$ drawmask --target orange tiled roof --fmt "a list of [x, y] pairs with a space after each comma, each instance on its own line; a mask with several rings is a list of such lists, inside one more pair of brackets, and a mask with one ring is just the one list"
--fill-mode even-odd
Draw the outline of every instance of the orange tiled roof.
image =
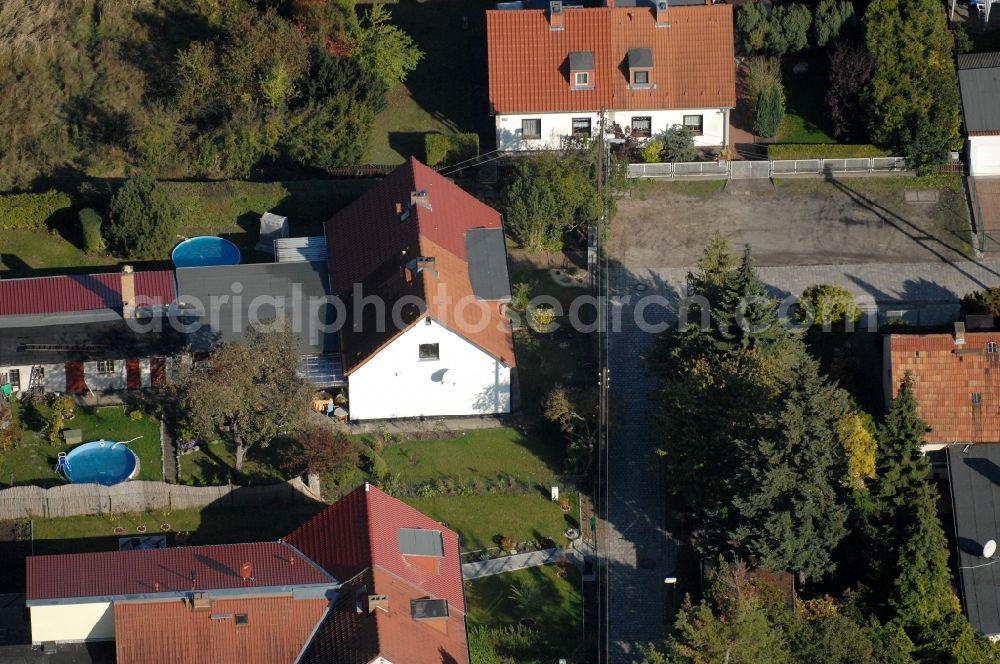
[[[330, 601], [323, 599], [299, 600], [286, 597], [252, 597], [214, 601], [210, 611], [192, 611], [179, 599], [163, 602], [116, 602], [114, 606], [116, 661], [120, 664], [147, 664], [153, 662], [183, 662], [187, 664], [266, 664], [295, 661], [327, 610]], [[246, 625], [236, 625], [235, 614], [247, 614]]]
[[[991, 342], [1000, 344], [1000, 332], [966, 332], [964, 345], [956, 345], [951, 334], [903, 335], [889, 335], [888, 348], [892, 398], [896, 396], [906, 371], [912, 372], [914, 380], [914, 392], [920, 416], [932, 429], [926, 436], [927, 443], [982, 442], [1000, 442], [1000, 353], [987, 353], [987, 345]], [[979, 393], [980, 404], [974, 406], [973, 393]]]
[[[489, 95], [495, 113], [544, 112], [631, 109], [639, 110], [735, 107], [736, 98], [732, 5], [719, 4], [675, 7], [669, 10], [670, 28], [656, 28], [653, 7], [564, 8], [565, 30], [550, 31], [548, 10], [487, 10]], [[628, 89], [627, 51], [631, 48], [650, 48], [653, 58], [649, 89]], [[594, 53], [593, 89], [573, 90], [570, 86], [567, 60], [570, 52], [589, 51]]]
[[[505, 364], [515, 366], [512, 329], [501, 302], [474, 299], [465, 246], [466, 233], [473, 228], [502, 229], [500, 214], [413, 157], [328, 221], [326, 227], [333, 292], [345, 298], [348, 321], [339, 331], [346, 374], [352, 373], [398, 335], [422, 318], [425, 313]], [[354, 320], [353, 285], [362, 284], [364, 296], [381, 296], [388, 312], [405, 297], [416, 298], [426, 304], [425, 310], [409, 305], [401, 309], [402, 326], [391, 323], [380, 327], [374, 319]], [[422, 270], [413, 279], [404, 266], [417, 255], [435, 257], [435, 270]], [[402, 222], [396, 205], [408, 203], [412, 192], [427, 191], [429, 206], [415, 205], [409, 208], [409, 217]], [[375, 308], [370, 306], [362, 309], [362, 316], [375, 316]]]

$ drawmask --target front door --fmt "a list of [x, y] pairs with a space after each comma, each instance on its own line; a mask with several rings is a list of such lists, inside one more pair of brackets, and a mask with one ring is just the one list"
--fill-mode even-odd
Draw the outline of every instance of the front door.
[[65, 364], [66, 386], [66, 392], [72, 394], [83, 394], [86, 390], [86, 386], [84, 372], [84, 364], [81, 362], [68, 362]]
[[126, 359], [126, 366], [127, 389], [133, 390], [142, 388], [142, 379], [140, 365], [140, 361], [137, 359]]
[[165, 358], [160, 357], [155, 357], [150, 359], [151, 384], [157, 388], [166, 384]]

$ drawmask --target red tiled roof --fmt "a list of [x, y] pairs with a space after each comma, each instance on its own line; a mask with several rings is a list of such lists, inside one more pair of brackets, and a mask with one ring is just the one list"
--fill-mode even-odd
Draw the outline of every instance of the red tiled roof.
[[[670, 28], [656, 28], [654, 7], [584, 8], [563, 8], [565, 30], [550, 31], [548, 10], [487, 10], [487, 30], [490, 101], [496, 113], [616, 110], [692, 109], [736, 106], [733, 24], [733, 10], [729, 4], [672, 7], [669, 11]], [[627, 53], [630, 48], [651, 48], [654, 63], [649, 76], [650, 89], [628, 89]], [[579, 51], [594, 52], [593, 88], [573, 91], [568, 80], [568, 54]]]
[[[465, 251], [465, 232], [474, 228], [501, 228], [500, 214], [430, 168], [411, 158], [326, 223], [332, 286], [335, 293], [347, 300], [347, 317], [352, 318], [354, 308], [350, 295], [355, 284], [362, 284], [364, 295], [380, 295], [385, 302], [386, 311], [392, 311], [394, 303], [407, 296], [415, 296], [428, 305], [427, 313], [447, 327], [509, 366], [515, 366], [512, 330], [499, 302], [474, 300]], [[348, 321], [340, 330], [345, 371], [350, 373], [401, 332], [390, 322], [379, 332], [373, 321]], [[419, 256], [435, 257], [435, 270], [425, 270], [407, 282], [403, 265]], [[427, 191], [430, 209], [418, 204], [409, 209], [410, 217], [402, 222], [396, 205], [408, 208], [412, 191]], [[454, 304], [463, 298], [469, 303], [459, 312]], [[410, 315], [402, 329], [418, 320], [418, 315]], [[447, 292], [450, 302], [433, 296]], [[371, 306], [364, 308], [365, 315], [375, 313]], [[459, 313], [469, 324], [461, 325]], [[485, 318], [487, 325], [475, 325]]]
[[[926, 436], [927, 443], [980, 442], [1000, 442], [1000, 353], [987, 353], [987, 343], [1000, 343], [1000, 332], [966, 332], [964, 345], [956, 345], [951, 334], [893, 335], [888, 336], [888, 347], [892, 398], [896, 396], [906, 372], [912, 373], [919, 415], [933, 429]], [[980, 393], [980, 405], [973, 405], [973, 393]]]
[[[105, 309], [120, 309], [122, 305], [119, 273], [103, 273], [105, 274], [73, 275], [0, 280], [0, 316], [17, 315], [43, 315]], [[138, 304], [166, 304], [172, 302], [175, 296], [173, 273], [169, 271], [135, 272], [135, 290]]]
[[[376, 609], [378, 647], [382, 656], [391, 661], [404, 661], [410, 664], [438, 664], [443, 661], [468, 663], [465, 626], [465, 605], [457, 534], [424, 514], [374, 487], [364, 485], [335, 503], [288, 535], [285, 539], [332, 573], [366, 577], [370, 592], [388, 595], [388, 613]], [[440, 531], [445, 553], [437, 569], [407, 561], [399, 550], [398, 532], [401, 527]], [[410, 600], [425, 597], [439, 598], [448, 600], [449, 616], [448, 620], [414, 621], [410, 614]], [[358, 646], [353, 630], [341, 630], [340, 640]], [[325, 634], [323, 641], [338, 642], [336, 635]]]
[[[214, 600], [211, 611], [192, 611], [179, 600], [155, 602], [116, 602], [114, 606], [116, 659], [118, 664], [146, 664], [154, 662], [176, 662], [188, 664], [267, 664], [295, 662], [330, 604], [326, 599], [297, 600], [286, 596]], [[247, 614], [247, 625], [237, 625], [233, 619], [234, 614]], [[220, 615], [230, 616], [219, 620]]]
[[[27, 600], [97, 597], [239, 588], [250, 588], [333, 583], [332, 579], [292, 547], [279, 542], [185, 547], [152, 550], [35, 556], [27, 558]], [[241, 567], [246, 561], [253, 564], [253, 581], [242, 581], [240, 573]]]

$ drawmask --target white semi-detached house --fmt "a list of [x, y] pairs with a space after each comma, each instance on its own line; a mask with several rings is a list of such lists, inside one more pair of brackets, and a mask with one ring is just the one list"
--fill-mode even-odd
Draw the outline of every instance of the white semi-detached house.
[[411, 158], [326, 223], [331, 285], [335, 294], [344, 301], [345, 320], [338, 333], [348, 388], [350, 419], [359, 420], [497, 414], [511, 411], [511, 372], [515, 365], [512, 330], [505, 309], [511, 297], [501, 215], [425, 165]]
[[603, 119], [608, 129], [614, 124], [640, 138], [651, 137], [679, 124], [692, 128], [698, 147], [729, 146], [729, 115], [736, 102], [732, 6], [701, 1], [608, 0], [606, 7], [573, 7], [550, 1], [548, 9], [521, 9], [519, 3], [487, 12], [489, 91], [492, 112], [495, 116], [497, 149], [508, 151], [560, 148], [570, 136], [589, 137], [596, 135]]

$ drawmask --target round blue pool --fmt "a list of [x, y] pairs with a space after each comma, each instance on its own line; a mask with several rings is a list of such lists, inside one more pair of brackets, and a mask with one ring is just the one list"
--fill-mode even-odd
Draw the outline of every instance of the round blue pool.
[[81, 444], [70, 451], [61, 463], [62, 472], [68, 481], [75, 483], [94, 483], [109, 486], [131, 479], [139, 470], [139, 461], [134, 452], [123, 443], [101, 440]]
[[241, 256], [239, 249], [231, 242], [221, 237], [207, 236], [199, 236], [182, 241], [172, 250], [172, 260], [177, 268], [234, 265], [240, 264]]

